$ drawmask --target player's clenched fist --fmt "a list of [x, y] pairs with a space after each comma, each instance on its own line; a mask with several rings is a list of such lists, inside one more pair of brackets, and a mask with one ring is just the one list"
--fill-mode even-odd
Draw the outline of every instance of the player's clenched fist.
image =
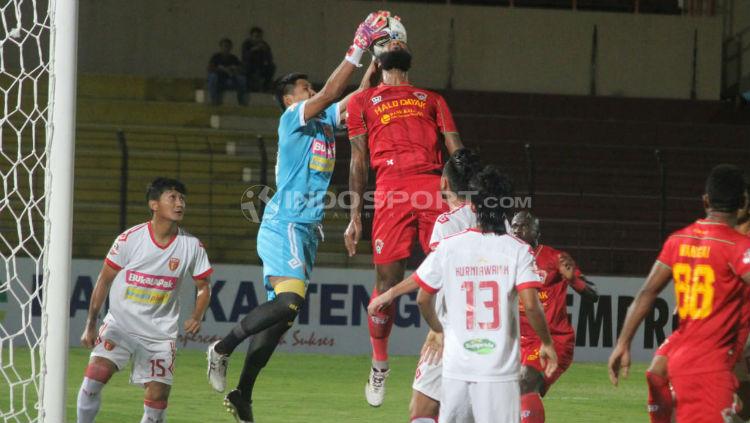
[[191, 319], [186, 320], [184, 324], [184, 328], [186, 333], [191, 334], [195, 334], [199, 332], [201, 328], [201, 321], [193, 318], [189, 318]]
[[544, 372], [547, 377], [551, 377], [557, 369], [558, 363], [558, 358], [555, 350], [552, 344], [542, 344], [540, 348], [539, 354], [540, 358], [540, 362], [544, 368]]
[[96, 340], [98, 335], [95, 327], [87, 326], [83, 333], [81, 337], [81, 344], [83, 347], [91, 349], [95, 346]]

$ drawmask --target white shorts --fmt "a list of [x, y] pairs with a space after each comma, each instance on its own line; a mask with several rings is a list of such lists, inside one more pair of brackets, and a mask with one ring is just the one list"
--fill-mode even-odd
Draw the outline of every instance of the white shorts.
[[744, 347], [740, 358], [734, 368], [734, 373], [737, 378], [739, 382], [750, 382], [750, 337]]
[[432, 365], [420, 358], [416, 371], [412, 387], [415, 390], [437, 401], [440, 401], [442, 385], [442, 362], [436, 365]]
[[498, 382], [471, 382], [443, 377], [442, 382], [442, 398], [439, 417], [439, 423], [520, 423], [520, 389], [518, 381]]
[[132, 336], [119, 328], [113, 323], [105, 323], [100, 327], [97, 343], [91, 354], [92, 357], [102, 357], [114, 363], [118, 370], [122, 370], [133, 357], [133, 363], [129, 383], [141, 385], [153, 381], [160, 382], [172, 386], [176, 345], [175, 340], [155, 342]]

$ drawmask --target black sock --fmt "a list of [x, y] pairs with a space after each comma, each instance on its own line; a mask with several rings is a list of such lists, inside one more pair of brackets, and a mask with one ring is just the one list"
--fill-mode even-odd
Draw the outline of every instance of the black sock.
[[293, 322], [278, 322], [278, 323], [262, 331], [253, 337], [250, 343], [241, 375], [237, 387], [244, 401], [251, 402], [254, 385], [259, 374], [269, 360], [284, 333], [287, 331]]
[[280, 294], [274, 299], [255, 308], [246, 315], [215, 347], [216, 352], [227, 355], [231, 354], [238, 345], [248, 337], [274, 325], [279, 322], [285, 322], [293, 321], [305, 299], [298, 295], [290, 292], [285, 292]]

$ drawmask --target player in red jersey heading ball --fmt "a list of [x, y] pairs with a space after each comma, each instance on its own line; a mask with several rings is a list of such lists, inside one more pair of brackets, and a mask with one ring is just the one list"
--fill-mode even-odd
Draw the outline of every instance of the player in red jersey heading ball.
[[702, 199], [708, 216], [674, 233], [668, 238], [647, 279], [630, 308], [616, 346], [609, 359], [610, 380], [616, 385], [621, 372], [626, 377], [630, 364], [630, 345], [639, 325], [652, 308], [657, 295], [674, 279], [676, 302], [681, 325], [670, 337], [670, 346], [667, 352], [669, 375], [675, 395], [676, 420], [681, 423], [700, 423], [723, 422], [733, 414], [734, 392], [737, 386], [737, 380], [732, 371], [741, 348], [740, 331], [745, 283], [750, 283], [750, 238], [734, 230], [739, 212], [745, 208], [748, 200], [741, 170], [735, 166], [719, 165], [712, 170], [706, 184], [706, 193]]
[[569, 285], [585, 299], [592, 301], [598, 301], [598, 295], [594, 285], [585, 279], [570, 256], [566, 253], [539, 243], [540, 233], [539, 220], [529, 212], [522, 211], [512, 218], [511, 229], [515, 236], [530, 244], [540, 273], [543, 279], [543, 285], [538, 294], [553, 340], [558, 359], [558, 367], [552, 375], [545, 376], [539, 353], [541, 341], [529, 323], [522, 307], [520, 313], [522, 373], [521, 374], [521, 422], [526, 423], [540, 423], [545, 421], [544, 408], [541, 399], [550, 387], [572, 363], [575, 345], [575, 333], [568, 319], [567, 308], [567, 293]]
[[[369, 150], [369, 163], [376, 173], [375, 212], [372, 237], [376, 275], [376, 281], [373, 298], [402, 280], [414, 237], [416, 234], [425, 253], [429, 252], [429, 240], [435, 220], [440, 214], [448, 210], [440, 195], [440, 180], [443, 163], [440, 139], [442, 134], [449, 154], [462, 147], [450, 110], [439, 94], [411, 86], [407, 73], [411, 66], [411, 53], [406, 43], [406, 32], [402, 25], [396, 23], [388, 30], [390, 38], [377, 58], [382, 69], [382, 84], [353, 95], [349, 103], [347, 123], [352, 147], [349, 184], [353, 197], [350, 223], [345, 233], [345, 243], [350, 256], [354, 255], [362, 233], [361, 211], [363, 195], [367, 180]], [[395, 304], [390, 305], [370, 318], [368, 324], [373, 350], [372, 368], [365, 392], [368, 403], [374, 407], [382, 404], [385, 392], [385, 380], [388, 374], [388, 341], [395, 314]]]

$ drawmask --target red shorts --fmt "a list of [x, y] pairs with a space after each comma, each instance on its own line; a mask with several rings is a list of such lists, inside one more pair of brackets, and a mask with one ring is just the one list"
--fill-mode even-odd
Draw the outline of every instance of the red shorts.
[[429, 253], [429, 242], [435, 221], [439, 215], [448, 210], [447, 204], [443, 201], [440, 189], [440, 175], [418, 175], [404, 178], [403, 180], [392, 180], [384, 182], [378, 182], [375, 194], [375, 212], [373, 222], [372, 244], [373, 248], [373, 260], [375, 264], [384, 264], [410, 257], [412, 244], [416, 234], [425, 253]]
[[[544, 376], [545, 380], [545, 385], [542, 394], [543, 395], [556, 380], [569, 368], [573, 361], [575, 345], [575, 334], [568, 335], [552, 335], [554, 348], [558, 357], [558, 366], [556, 370], [550, 377]], [[521, 337], [521, 343], [522, 365], [532, 367], [544, 375], [544, 369], [541, 364], [539, 355], [539, 351], [541, 346], [541, 340], [536, 337]]]
[[734, 393], [738, 385], [737, 380], [730, 370], [669, 377], [675, 394], [676, 402], [676, 421], [683, 423], [715, 423], [725, 422], [724, 416], [732, 410]]
[[661, 356], [668, 357], [671, 349], [676, 343], [679, 338], [680, 332], [673, 332], [670, 336], [666, 338], [664, 342], [658, 347], [654, 354], [656, 356]]

